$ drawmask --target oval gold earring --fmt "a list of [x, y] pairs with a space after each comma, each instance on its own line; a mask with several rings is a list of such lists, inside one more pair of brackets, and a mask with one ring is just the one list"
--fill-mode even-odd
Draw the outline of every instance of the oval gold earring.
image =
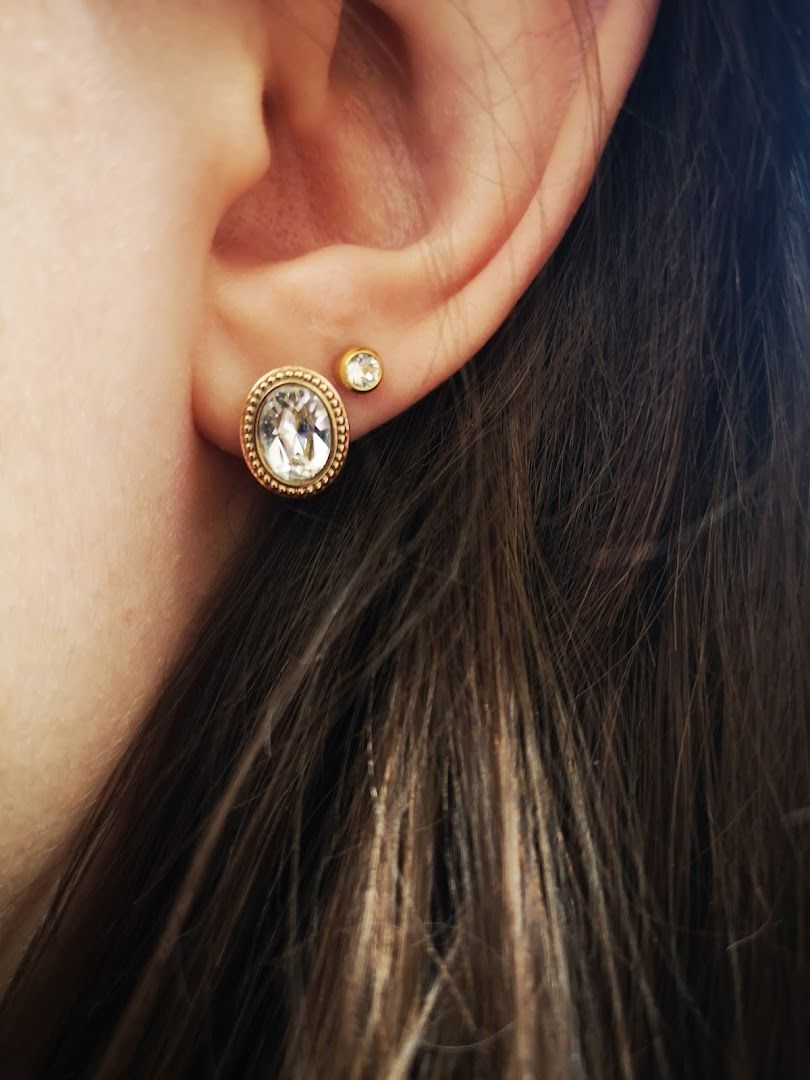
[[[246, 400], [241, 417], [240, 440], [243, 457], [255, 479], [270, 491], [287, 496], [308, 496], [322, 491], [338, 476], [346, 461], [350, 439], [349, 419], [344, 403], [332, 383], [318, 372], [297, 366], [275, 368], [263, 375], [253, 386]], [[376, 389], [382, 378], [382, 361], [377, 353], [367, 348], [353, 348], [344, 353], [337, 366], [340, 380], [345, 387], [363, 393]]]
[[259, 379], [249, 393], [243, 411], [240, 430], [242, 454], [252, 474], [265, 488], [281, 495], [302, 497], [318, 493], [331, 483], [341, 471], [347, 456], [350, 437], [348, 415], [339, 394], [328, 379], [307, 368], [290, 366], [273, 369]]

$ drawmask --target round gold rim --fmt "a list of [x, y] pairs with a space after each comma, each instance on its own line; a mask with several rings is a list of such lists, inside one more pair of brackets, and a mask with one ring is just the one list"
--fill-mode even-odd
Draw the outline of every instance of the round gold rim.
[[[244, 405], [240, 427], [240, 438], [242, 453], [248, 467], [257, 481], [268, 490], [281, 495], [298, 497], [316, 494], [333, 482], [345, 464], [350, 440], [348, 415], [339, 394], [330, 381], [318, 373], [309, 369], [291, 366], [273, 369], [261, 377], [253, 386]], [[261, 454], [256, 433], [256, 425], [261, 405], [267, 396], [280, 385], [287, 382], [299, 383], [315, 390], [323, 402], [329, 415], [332, 431], [332, 445], [329, 459], [320, 473], [313, 479], [301, 484], [290, 484], [279, 479], [268, 466]]]
[[[363, 394], [371, 392], [379, 386], [382, 380], [384, 372], [384, 367], [381, 356], [374, 349], [359, 345], [348, 350], [342, 355], [338, 364], [338, 372], [341, 383], [348, 389], [354, 392]], [[368, 354], [378, 361], [379, 367], [379, 375], [377, 379], [372, 385], [361, 387], [353, 385], [348, 377], [348, 362], [359, 354]]]

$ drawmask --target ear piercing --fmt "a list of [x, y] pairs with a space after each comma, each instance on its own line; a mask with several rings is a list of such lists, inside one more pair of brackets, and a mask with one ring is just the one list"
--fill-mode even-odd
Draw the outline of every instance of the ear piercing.
[[[336, 478], [346, 461], [350, 438], [348, 414], [339, 393], [328, 379], [316, 372], [298, 365], [270, 370], [254, 384], [245, 402], [240, 425], [240, 444], [246, 464], [258, 482], [277, 494], [300, 497], [319, 493]], [[364, 393], [379, 386], [383, 372], [380, 357], [370, 348], [354, 348], [344, 353], [338, 364], [338, 375], [345, 388]]]

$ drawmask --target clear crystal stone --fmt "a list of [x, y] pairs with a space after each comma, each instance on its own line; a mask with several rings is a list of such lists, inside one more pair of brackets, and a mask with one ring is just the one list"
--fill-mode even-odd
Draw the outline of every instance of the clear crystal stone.
[[371, 389], [379, 383], [382, 374], [381, 365], [377, 357], [370, 353], [361, 351], [356, 353], [345, 362], [345, 373], [347, 381], [353, 389], [363, 391]]
[[304, 484], [313, 480], [322, 472], [329, 462], [333, 440], [332, 422], [325, 402], [313, 387], [294, 383], [285, 383], [275, 388], [264, 400], [259, 409], [256, 431], [260, 454], [266, 466], [277, 479], [287, 484]]

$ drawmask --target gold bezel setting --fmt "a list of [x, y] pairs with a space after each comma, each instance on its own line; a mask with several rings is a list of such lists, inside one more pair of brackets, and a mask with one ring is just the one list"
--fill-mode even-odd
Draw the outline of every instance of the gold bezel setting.
[[[376, 351], [367, 347], [353, 347], [345, 352], [338, 363], [338, 372], [341, 383], [348, 389], [360, 393], [369, 393], [378, 387], [383, 377], [383, 366], [382, 359]], [[366, 385], [352, 379], [348, 365], [356, 358], [365, 357], [371, 358], [377, 364], [377, 375], [375, 381]]]
[[[335, 479], [346, 462], [350, 437], [348, 415], [340, 396], [330, 381], [315, 371], [300, 367], [291, 366], [273, 369], [261, 377], [253, 386], [244, 405], [240, 428], [240, 439], [243, 456], [248, 467], [255, 478], [265, 488], [277, 494], [297, 497], [313, 495], [321, 491]], [[261, 452], [256, 427], [262, 404], [275, 389], [286, 383], [299, 384], [315, 392], [324, 404], [329, 417], [331, 428], [331, 445], [329, 458], [321, 471], [312, 479], [299, 484], [290, 483], [281, 479], [268, 465]]]

